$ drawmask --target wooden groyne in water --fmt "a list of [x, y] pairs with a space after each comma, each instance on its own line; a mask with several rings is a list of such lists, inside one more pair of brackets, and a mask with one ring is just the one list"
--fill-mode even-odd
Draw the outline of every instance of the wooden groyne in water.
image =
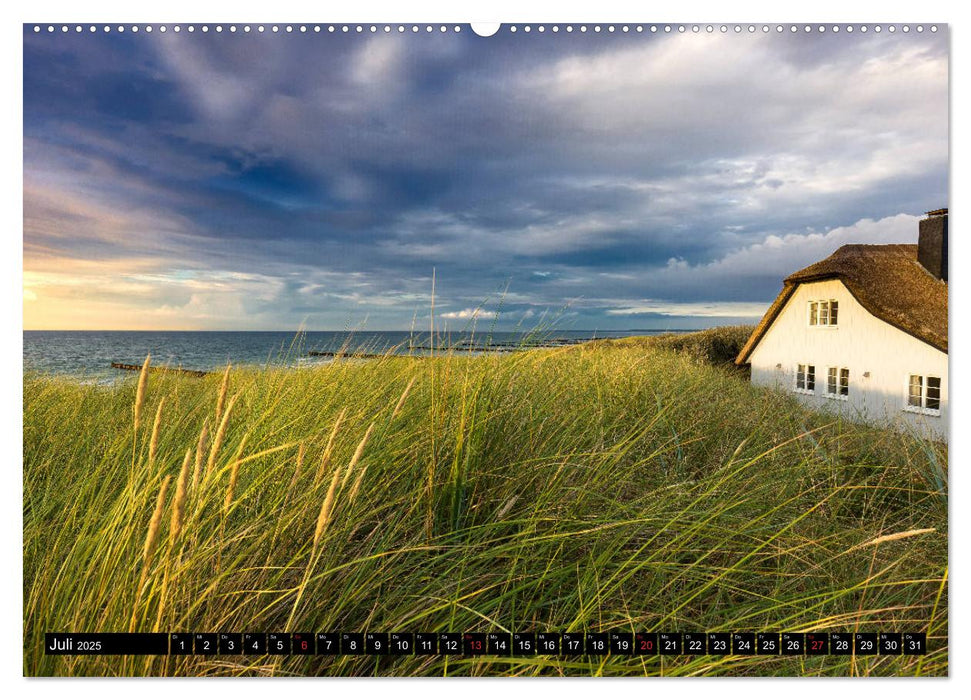
[[[164, 373], [168, 372], [197, 377], [202, 377], [211, 374], [207, 371], [165, 367], [165, 366], [158, 367], [150, 365], [149, 372], [159, 372]], [[115, 369], [140, 372], [143, 367], [140, 365], [115, 362], [111, 362], [111, 367]]]

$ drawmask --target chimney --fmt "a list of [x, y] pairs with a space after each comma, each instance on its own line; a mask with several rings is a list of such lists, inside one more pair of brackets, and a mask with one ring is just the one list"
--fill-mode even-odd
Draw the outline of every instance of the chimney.
[[927, 212], [927, 218], [920, 220], [919, 225], [918, 254], [918, 262], [929, 272], [937, 278], [947, 282], [948, 272], [948, 208]]

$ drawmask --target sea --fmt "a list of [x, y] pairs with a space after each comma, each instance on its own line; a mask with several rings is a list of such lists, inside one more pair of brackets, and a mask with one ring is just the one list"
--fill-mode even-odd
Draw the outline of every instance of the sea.
[[469, 353], [506, 352], [522, 347], [566, 345], [593, 339], [659, 334], [657, 330], [611, 331], [546, 330], [542, 332], [499, 332], [455, 333], [435, 336], [407, 331], [324, 331], [304, 332], [282, 331], [23, 331], [23, 363], [25, 372], [67, 375], [101, 383], [111, 383], [130, 373], [110, 367], [113, 362], [140, 366], [150, 353], [153, 365], [204, 371], [218, 370], [230, 362], [234, 365], [303, 367], [332, 362], [332, 357], [310, 354], [314, 352], [324, 353], [424, 355], [450, 348]]

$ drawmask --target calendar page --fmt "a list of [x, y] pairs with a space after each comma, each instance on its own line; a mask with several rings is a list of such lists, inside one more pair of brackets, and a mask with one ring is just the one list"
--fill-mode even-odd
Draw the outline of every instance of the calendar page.
[[947, 23], [380, 22], [108, 22], [23, 24], [23, 675], [34, 677], [618, 677], [948, 676], [948, 381], [949, 29]]

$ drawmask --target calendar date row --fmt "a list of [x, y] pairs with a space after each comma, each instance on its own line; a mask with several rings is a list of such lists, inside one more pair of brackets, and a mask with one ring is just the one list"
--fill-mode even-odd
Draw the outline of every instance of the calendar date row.
[[756, 655], [777, 656], [850, 655], [921, 655], [927, 653], [926, 633], [908, 632], [610, 632], [396, 632], [236, 633], [46, 633], [44, 653], [52, 655], [363, 655], [547, 656]]

